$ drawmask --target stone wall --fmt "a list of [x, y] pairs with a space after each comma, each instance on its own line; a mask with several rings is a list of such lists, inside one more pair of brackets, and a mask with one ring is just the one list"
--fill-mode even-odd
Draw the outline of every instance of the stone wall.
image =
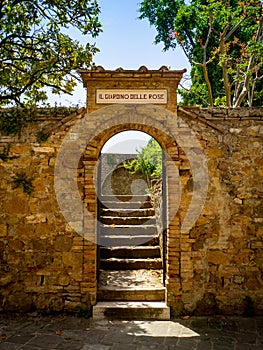
[[143, 194], [147, 193], [148, 186], [144, 178], [141, 173], [137, 172], [133, 174], [126, 169], [123, 164], [136, 158], [137, 154], [122, 154], [102, 153], [100, 157], [101, 170], [100, 172], [101, 194], [104, 195], [116, 195], [123, 194], [128, 195], [139, 194]]
[[113, 172], [111, 171], [113, 171], [124, 162], [126, 162], [133, 159], [138, 155], [134, 154], [126, 154], [102, 153], [100, 157], [101, 175], [101, 183], [103, 184], [107, 176]]
[[[206, 201], [200, 216], [193, 228], [180, 237], [188, 243], [181, 244], [181, 286], [182, 304], [185, 311], [200, 314], [218, 312], [224, 314], [242, 314], [246, 306], [246, 300], [252, 298], [255, 312], [262, 314], [263, 307], [262, 298], [263, 289], [262, 270], [263, 265], [262, 240], [263, 228], [262, 195], [263, 191], [262, 180], [263, 171], [262, 142], [263, 130], [262, 109], [213, 109], [201, 110], [197, 108], [189, 109], [182, 107], [181, 111], [182, 115], [199, 138], [206, 155], [209, 174], [209, 185]], [[183, 187], [183, 192], [179, 214], [181, 222], [188, 207], [193, 189], [193, 177], [186, 164], [185, 168], [180, 171], [180, 176]]]
[[[251, 299], [256, 314], [263, 314], [263, 283], [262, 279], [263, 259], [262, 164], [263, 109], [206, 109], [179, 107], [177, 113], [180, 118], [171, 119], [163, 108], [139, 106], [137, 120], [133, 115], [130, 124], [125, 121], [119, 126], [110, 127], [115, 107], [102, 109], [102, 124], [108, 131], [103, 134], [98, 125], [98, 110], [94, 117], [89, 117], [91, 127], [98, 128], [98, 136], [94, 137], [87, 151], [80, 162], [77, 176], [81, 196], [86, 206], [96, 214], [96, 192], [90, 179], [94, 179], [97, 156], [106, 140], [115, 133], [132, 128], [150, 133], [168, 151], [173, 149], [173, 161], [179, 170], [181, 189], [176, 185], [169, 160], [165, 161], [167, 172], [167, 193], [168, 211], [176, 202], [176, 195], [181, 192], [180, 206], [177, 215], [171, 219], [168, 212], [167, 249], [167, 302], [172, 308], [173, 314], [205, 314], [209, 313], [240, 314], [244, 313], [246, 300]], [[61, 144], [70, 127], [85, 117], [86, 111], [82, 109], [58, 121], [40, 121], [23, 130], [20, 138], [1, 136], [0, 141], [1, 158], [0, 163], [0, 310], [24, 312], [34, 310], [45, 312], [72, 311], [89, 308], [96, 303], [97, 278], [96, 273], [96, 244], [75, 232], [63, 217], [55, 195], [54, 184], [54, 167]], [[184, 149], [171, 142], [169, 137], [163, 138], [157, 129], [143, 125], [140, 120], [147, 120], [147, 114], [156, 116], [185, 133], [184, 122], [193, 132], [199, 141], [207, 160], [209, 180], [207, 197], [200, 216], [193, 227], [187, 231], [179, 232], [193, 197], [194, 174]], [[32, 179], [33, 193], [24, 193], [22, 182], [15, 190], [13, 181], [20, 173], [25, 173], [28, 179]], [[52, 133], [46, 141], [38, 142], [36, 136], [39, 130]], [[89, 233], [96, 236], [95, 226], [91, 224]]]
[[152, 181], [152, 184], [150, 192], [151, 198], [151, 202], [155, 211], [156, 220], [156, 224], [159, 240], [161, 255], [163, 261], [165, 260], [164, 251], [164, 236], [166, 235], [166, 231], [164, 231], [164, 212], [165, 208], [163, 206], [163, 198], [164, 194], [163, 187], [162, 179], [158, 179], [160, 180], [156, 180]]
[[[1, 136], [0, 141], [0, 146], [2, 157], [0, 161], [0, 290], [0, 310], [25, 312], [35, 310], [42, 312], [53, 312], [65, 310], [75, 310], [83, 305], [88, 308], [93, 298], [85, 291], [84, 286], [91, 279], [96, 280], [96, 276], [90, 275], [87, 282], [84, 279], [83, 255], [85, 246], [95, 249], [93, 244], [85, 241], [71, 229], [62, 215], [56, 199], [54, 188], [54, 169], [57, 153], [63, 139], [71, 125], [84, 116], [85, 110], [83, 109], [63, 118], [45, 118], [41, 121], [36, 121], [23, 130], [21, 137], [15, 136]], [[20, 173], [25, 173], [28, 179], [32, 179], [33, 191], [30, 195], [24, 191], [22, 183], [18, 188], [14, 189], [13, 179]], [[53, 133], [45, 142], [36, 142], [39, 130]]]
[[114, 195], [116, 196], [121, 195], [135, 195], [148, 194], [149, 190], [146, 180], [140, 171], [134, 174], [130, 173], [128, 169], [123, 166], [119, 166], [110, 173], [108, 175], [104, 181], [102, 185], [102, 190], [101, 195]]

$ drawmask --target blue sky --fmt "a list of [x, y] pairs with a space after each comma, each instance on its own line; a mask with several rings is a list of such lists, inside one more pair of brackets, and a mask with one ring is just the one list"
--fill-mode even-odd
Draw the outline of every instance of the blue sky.
[[[114, 70], [120, 67], [127, 69], [137, 69], [143, 65], [150, 69], [159, 69], [164, 64], [174, 70], [187, 68], [189, 73], [189, 65], [185, 57], [180, 48], [166, 52], [163, 52], [163, 44], [155, 45], [154, 42], [156, 32], [154, 28], [150, 26], [148, 20], [138, 20], [139, 0], [98, 0], [101, 10], [100, 20], [103, 26], [103, 32], [95, 40], [96, 45], [101, 51], [94, 56], [94, 64], [103, 66], [105, 69]], [[132, 131], [124, 135], [120, 134], [108, 141], [104, 149], [105, 152], [111, 152], [132, 153], [147, 143], [149, 136], [143, 133]], [[56, 97], [52, 102], [56, 101], [57, 105], [69, 106], [76, 105], [85, 106], [86, 100], [86, 92], [81, 83], [77, 88], [73, 96], [66, 96]], [[77, 31], [73, 31], [71, 35], [84, 44], [90, 39], [86, 37], [81, 37]]]
[[119, 67], [126, 69], [138, 69], [142, 64], [152, 69], [158, 69], [163, 65], [169, 66], [173, 69], [181, 69], [186, 68], [186, 60], [181, 50], [166, 52], [162, 52], [163, 46], [153, 44], [156, 32], [154, 28], [150, 26], [148, 20], [138, 20], [139, 0], [97, 0], [101, 7], [101, 21], [103, 25], [104, 31], [97, 40], [97, 44], [101, 51], [95, 57], [95, 62], [109, 69], [115, 69]]
[[[103, 66], [106, 69], [114, 70], [120, 67], [127, 69], [137, 69], [143, 65], [150, 69], [159, 69], [163, 64], [173, 69], [182, 69], [186, 68], [189, 72], [189, 65], [185, 57], [180, 48], [163, 53], [163, 44], [155, 45], [154, 40], [156, 33], [154, 27], [150, 27], [148, 20], [138, 20], [139, 0], [97, 0], [101, 8], [100, 20], [103, 26], [103, 32], [95, 40], [96, 45], [101, 51], [94, 56], [95, 64]], [[51, 103], [55, 102], [64, 106], [75, 105], [84, 106], [86, 99], [86, 92], [80, 83], [73, 96], [64, 95], [59, 97], [52, 98]], [[77, 40], [85, 44], [91, 38], [81, 37], [76, 30], [70, 33]]]

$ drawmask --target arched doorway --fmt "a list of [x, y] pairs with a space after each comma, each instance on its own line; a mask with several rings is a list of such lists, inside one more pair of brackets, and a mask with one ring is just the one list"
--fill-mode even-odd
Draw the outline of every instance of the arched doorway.
[[124, 131], [115, 135], [106, 142], [101, 151], [97, 185], [97, 191], [99, 195], [98, 206], [97, 247], [98, 257], [97, 261], [98, 273], [98, 300], [112, 300], [133, 301], [140, 300], [144, 294], [144, 301], [165, 301], [165, 251], [164, 246], [165, 239], [163, 227], [165, 212], [163, 196], [165, 184], [165, 171], [163, 171], [162, 150], [157, 141], [148, 134], [140, 131]]
[[[203, 189], [206, 182], [206, 162], [200, 144], [186, 123], [174, 114], [159, 106], [143, 105], [110, 105], [88, 115], [73, 126], [64, 140], [57, 161], [57, 169], [56, 186], [61, 190], [58, 198], [63, 214], [71, 226], [84, 238], [83, 245], [83, 272], [81, 277], [82, 301], [90, 300], [91, 305], [95, 305], [97, 301], [97, 222], [97, 205], [98, 201], [97, 184], [97, 175], [102, 147], [112, 136], [122, 131], [135, 130], [146, 132], [157, 140], [165, 153], [164, 161], [165, 165], [167, 194], [166, 199], [167, 210], [166, 223], [167, 235], [166, 252], [166, 304], [176, 309], [182, 299], [182, 282], [185, 275], [188, 279], [187, 264], [183, 264], [181, 257], [184, 252], [184, 257], [191, 248], [192, 241], [189, 231], [200, 214], [206, 193]], [[189, 195], [185, 197], [185, 205], [180, 206], [181, 214], [177, 214], [180, 203], [180, 184], [183, 176], [183, 184], [189, 184]], [[64, 192], [68, 193], [68, 188], [72, 189], [69, 196], [64, 196]], [[191, 187], [191, 175], [195, 180]], [[79, 175], [76, 179], [76, 170]], [[66, 170], [63, 169], [66, 162]]]
[[[180, 298], [181, 290], [180, 283], [180, 227], [178, 218], [176, 216], [179, 201], [177, 196], [180, 192], [177, 169], [179, 156], [178, 146], [175, 140], [178, 135], [177, 116], [161, 107], [157, 106], [145, 105], [141, 106], [135, 105], [112, 105], [101, 109], [88, 115], [86, 128], [89, 132], [88, 141], [88, 145], [83, 156], [85, 181], [84, 205], [90, 214], [85, 221], [83, 227], [85, 238], [91, 241], [96, 242], [97, 237], [98, 211], [97, 175], [99, 168], [100, 157], [101, 151], [105, 143], [113, 136], [120, 132], [124, 131], [133, 130], [142, 131], [152, 136], [161, 146], [165, 154], [164, 161], [166, 170], [167, 196], [165, 202], [167, 209], [167, 215], [165, 218], [165, 226], [167, 233], [167, 242], [165, 242], [165, 248], [167, 253], [166, 258], [165, 300], [167, 305], [171, 305]], [[95, 256], [89, 248], [87, 256], [84, 260], [84, 270], [86, 263], [87, 267], [86, 271], [90, 271], [92, 261], [94, 261], [94, 282], [95, 292], [97, 289], [97, 249], [95, 245], [93, 249]], [[94, 299], [96, 304], [97, 298], [94, 294]], [[80, 127], [84, 129], [85, 125]]]

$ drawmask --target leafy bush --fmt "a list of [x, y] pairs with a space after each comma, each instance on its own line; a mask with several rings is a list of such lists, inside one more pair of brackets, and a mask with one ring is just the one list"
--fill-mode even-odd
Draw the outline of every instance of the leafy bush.
[[140, 152], [137, 150], [138, 154], [136, 158], [123, 164], [124, 166], [130, 173], [134, 174], [141, 171], [143, 177], [145, 177], [149, 187], [152, 179], [157, 179], [161, 178], [162, 174], [162, 150], [159, 144], [155, 139], [151, 138], [145, 147], [143, 147]]

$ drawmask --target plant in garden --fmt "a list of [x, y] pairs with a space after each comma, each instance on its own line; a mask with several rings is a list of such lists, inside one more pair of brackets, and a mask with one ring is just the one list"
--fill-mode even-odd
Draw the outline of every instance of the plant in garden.
[[231, 107], [237, 107], [243, 105], [262, 105], [263, 97], [263, 1], [255, 0], [234, 1], [232, 0], [213, 0], [209, 1], [199, 0], [186, 1], [180, 0], [171, 1], [167, 0], [143, 0], [140, 5], [140, 19], [148, 18], [150, 24], [155, 26], [157, 30], [156, 43], [163, 42], [165, 51], [180, 45], [191, 65], [191, 87], [180, 91], [184, 104], [199, 104], [205, 106], [221, 105]]
[[56, 1], [52, 0], [0, 0], [0, 106], [11, 105], [35, 105], [47, 99], [47, 87], [55, 94], [64, 93], [72, 93], [79, 77], [76, 69], [90, 67], [93, 55], [97, 50], [93, 44], [88, 43], [84, 45], [71, 37], [69, 33], [78, 33], [91, 37], [97, 36], [102, 29], [98, 19], [99, 7], [96, 0], [75, 0], [71, 1], [63, 0]]
[[137, 149], [137, 157], [130, 161], [124, 163], [124, 167], [131, 173], [134, 174], [140, 172], [147, 182], [148, 187], [151, 188], [151, 179], [157, 179], [161, 178], [162, 174], [162, 150], [158, 142], [152, 137], [144, 148], [143, 146], [139, 152]]
[[51, 134], [50, 132], [45, 132], [42, 130], [41, 130], [37, 132], [36, 138], [37, 142], [44, 142], [48, 140], [48, 139]]

